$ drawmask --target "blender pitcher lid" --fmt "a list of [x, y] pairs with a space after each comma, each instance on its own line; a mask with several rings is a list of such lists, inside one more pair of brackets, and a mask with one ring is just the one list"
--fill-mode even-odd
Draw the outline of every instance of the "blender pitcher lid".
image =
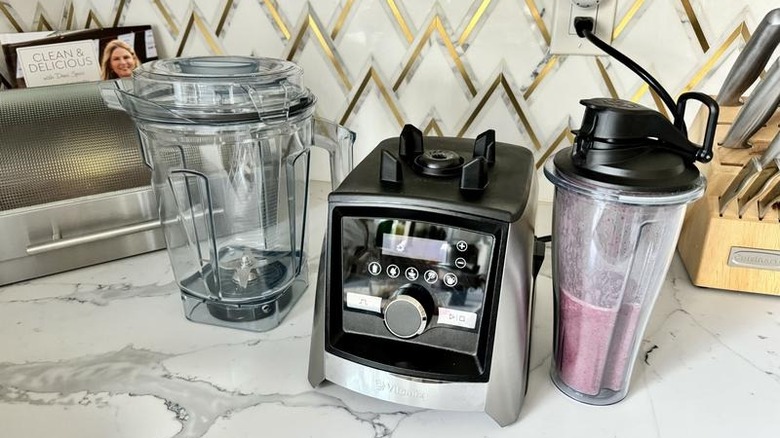
[[134, 118], [159, 120], [159, 110], [167, 111], [176, 117], [170, 118], [170, 123], [230, 123], [259, 121], [264, 122], [283, 121], [312, 107], [315, 101], [313, 94], [302, 84], [302, 69], [293, 62], [279, 59], [236, 56], [204, 56], [202, 57], [178, 58], [152, 61], [144, 64], [133, 72], [132, 89], [124, 91], [134, 98], [151, 105], [135, 105]]

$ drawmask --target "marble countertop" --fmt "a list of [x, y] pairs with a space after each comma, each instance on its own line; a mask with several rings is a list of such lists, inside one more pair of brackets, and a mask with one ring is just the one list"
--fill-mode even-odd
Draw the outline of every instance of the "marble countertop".
[[[267, 333], [252, 333], [192, 323], [184, 318], [178, 291], [164, 250], [0, 288], [0, 436], [7, 437], [327, 437], [415, 437], [430, 434], [451, 437], [583, 436], [588, 437], [778, 437], [780, 419], [780, 298], [704, 289], [692, 286], [678, 258], [674, 261], [653, 312], [627, 398], [614, 406], [594, 407], [575, 402], [557, 390], [549, 379], [552, 332], [552, 289], [549, 256], [538, 279], [529, 390], [519, 421], [505, 429], [496, 425], [486, 414], [436, 411], [401, 406], [368, 398], [328, 383], [314, 390], [306, 380], [314, 293], [312, 285], [280, 327]], [[317, 254], [324, 230], [326, 185], [313, 185], [309, 254]], [[309, 261], [313, 280], [316, 273], [317, 259]], [[549, 219], [549, 206], [542, 206], [540, 216]], [[550, 226], [539, 220], [539, 235]]]

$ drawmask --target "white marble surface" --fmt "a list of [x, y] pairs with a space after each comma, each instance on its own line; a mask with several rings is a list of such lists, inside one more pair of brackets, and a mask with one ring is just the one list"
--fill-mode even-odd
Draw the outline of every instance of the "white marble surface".
[[[679, 260], [675, 259], [651, 319], [627, 399], [616, 405], [596, 408], [575, 402], [556, 390], [548, 376], [552, 332], [551, 283], [549, 258], [539, 278], [534, 327], [530, 387], [519, 422], [502, 429], [484, 414], [432, 411], [396, 405], [371, 399], [330, 384], [317, 389], [310, 388], [306, 375], [314, 293], [311, 287], [280, 327], [268, 333], [258, 334], [192, 323], [185, 320], [166, 254], [162, 251], [0, 288], [0, 437], [209, 437], [415, 437], [430, 434], [451, 437], [565, 437], [778, 437], [780, 427], [780, 298], [693, 288]], [[315, 184], [310, 253], [315, 254], [323, 232], [325, 185]], [[318, 260], [311, 260], [313, 274]]]

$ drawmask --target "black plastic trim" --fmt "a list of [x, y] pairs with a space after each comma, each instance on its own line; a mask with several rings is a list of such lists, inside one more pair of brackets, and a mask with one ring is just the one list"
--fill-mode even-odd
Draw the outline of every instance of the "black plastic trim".
[[[331, 204], [329, 214], [329, 229], [330, 235], [328, 253], [330, 263], [326, 297], [325, 322], [325, 351], [355, 363], [389, 372], [417, 378], [445, 381], [487, 382], [489, 378], [499, 298], [509, 224], [461, 214], [457, 216], [432, 209], [404, 209], [365, 205], [360, 206]], [[413, 339], [382, 339], [370, 336], [343, 332], [341, 242], [341, 221], [343, 217], [380, 218], [423, 221], [472, 230], [493, 235], [495, 240], [491, 257], [491, 266], [486, 284], [485, 299], [479, 330], [477, 350], [474, 356], [419, 344]]]

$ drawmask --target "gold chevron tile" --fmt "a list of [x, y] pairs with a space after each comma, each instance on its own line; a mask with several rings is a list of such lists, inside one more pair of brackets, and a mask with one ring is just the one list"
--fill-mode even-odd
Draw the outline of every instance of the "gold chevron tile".
[[633, 102], [639, 102], [647, 91], [649, 90], [649, 85], [643, 82], [634, 94], [630, 99]]
[[535, 165], [538, 170], [559, 146], [564, 140], [568, 140], [570, 146], [574, 143], [574, 136], [570, 131], [569, 127], [562, 128], [562, 130], [552, 143], [546, 149], [544, 153], [540, 156]]
[[302, 50], [304, 36], [310, 30], [315, 37], [324, 53], [330, 61], [346, 90], [352, 89], [352, 85], [350, 80], [341, 60], [337, 58], [336, 51], [330, 38], [322, 32], [322, 29], [315, 17], [314, 12], [310, 9], [304, 22], [297, 34], [290, 50], [286, 57], [287, 60], [292, 60], [299, 51]]
[[682, 5], [684, 10], [693, 29], [699, 43], [702, 48], [702, 51], [706, 53], [710, 47], [697, 16], [689, 0], [681, 0]]
[[0, 2], [0, 11], [6, 18], [12, 26], [18, 32], [23, 32], [24, 30], [15, 16], [15, 12], [11, 6], [1, 1]]
[[41, 3], [37, 3], [34, 15], [33, 25], [36, 31], [52, 31], [56, 29], [56, 27], [52, 26], [52, 23], [57, 23], [49, 18], [48, 19], [46, 11]]
[[[160, 12], [166, 24], [169, 31], [174, 38], [178, 37], [179, 33], [179, 28], [174, 19], [171, 13], [163, 2], [162, 0], [150, 0]], [[186, 38], [182, 39], [186, 41]]]
[[[70, 0], [67, 5], [63, 13], [63, 21], [65, 30], [72, 30], [74, 25], [75, 12], [75, 8], [72, 0]], [[118, 12], [117, 16], [120, 14]]]
[[501, 84], [504, 89], [511, 104], [520, 119], [528, 134], [535, 149], [540, 150], [541, 148], [541, 144], [536, 134], [532, 128], [526, 114], [522, 109], [516, 96], [505, 77], [501, 74]]
[[[454, 31], [443, 12], [450, 4], [438, 0], [416, 7], [415, 11], [428, 14], [424, 26], [419, 28], [406, 8], [412, 0], [384, 0], [377, 13], [384, 14], [407, 43], [407, 57], [386, 78], [373, 65], [361, 72], [360, 77], [354, 77], [332, 41], [349, 36], [349, 19], [359, 20], [357, 0], [339, 0], [333, 9], [332, 20], [325, 26], [313, 10], [313, 1], [300, 2], [294, 7], [280, 0], [244, 0], [256, 3], [262, 10], [258, 25], [276, 29], [286, 53], [278, 54], [291, 60], [300, 56], [304, 46], [311, 42], [326, 59], [326, 69], [335, 74], [348, 103], [340, 119], [343, 125], [361, 111], [361, 103], [369, 93], [377, 92], [383, 107], [388, 108], [399, 127], [406, 123], [398, 92], [410, 79], [432, 46], [443, 47], [446, 61], [440, 74], [453, 74], [466, 85], [464, 93], [470, 102], [469, 108], [461, 116], [463, 126], [452, 127], [441, 124], [441, 119], [433, 111], [420, 123], [426, 135], [464, 135], [482, 115], [494, 97], [499, 98], [510, 115], [516, 114], [520, 130], [526, 132], [537, 157], [537, 168], [564, 144], [573, 142], [574, 137], [567, 127], [556, 135], [555, 130], [544, 134], [544, 142], [550, 141], [547, 135], [555, 136], [551, 144], [543, 145], [530, 123], [537, 114], [530, 111], [523, 102], [539, 94], [542, 83], [557, 80], [558, 68], [565, 57], [553, 55], [534, 68], [538, 72], [526, 90], [518, 89], [506, 73], [499, 73], [485, 84], [476, 83], [468, 64], [461, 56], [463, 50], [480, 32], [491, 31], [488, 21], [497, 0], [471, 0], [462, 6], [469, 9]], [[208, 50], [216, 55], [224, 52], [222, 38], [231, 26], [231, 18], [239, 4], [239, 0], [219, 0], [213, 23], [199, 12], [198, 5], [210, 0], [190, 0], [192, 13], [182, 19], [178, 14], [179, 0], [132, 0], [152, 7], [148, 18], [152, 25], [164, 26], [177, 43], [175, 56], [181, 56], [187, 44], [191, 44], [196, 33], [201, 34]], [[62, 12], [52, 20], [41, 7], [46, 0], [31, 2], [39, 8], [33, 16], [21, 18], [8, 0], [0, 0], [0, 20], [6, 20], [15, 31], [119, 26], [131, 0], [111, 0], [114, 10], [101, 16], [92, 6], [95, 0], [59, 0], [63, 5]], [[690, 0], [680, 0], [675, 6], [686, 23], [682, 26], [695, 38], [702, 51], [681, 92], [693, 90], [722, 62], [741, 40], [747, 40], [751, 34], [744, 21], [727, 34], [718, 35], [718, 41], [708, 41], [695, 8], [697, 3]], [[612, 31], [613, 40], [636, 31], [635, 21], [654, 3], [644, 0], [621, 0], [625, 3]], [[538, 33], [532, 37], [539, 44], [537, 34], [549, 45], [550, 33], [542, 17], [543, 9], [550, 1], [524, 0], [518, 4], [523, 10], [511, 20], [530, 25], [529, 17], [534, 20]], [[645, 84], [625, 93], [633, 101], [652, 102], [668, 117], [668, 111], [659, 97]], [[614, 98], [619, 96], [604, 58], [592, 57], [608, 95]], [[290, 10], [300, 11], [301, 2], [304, 9], [295, 23], [288, 20]], [[86, 22], [80, 22], [77, 14], [86, 13]], [[528, 71], [513, 72], [517, 75], [528, 75]]]
[[414, 36], [398, 6], [394, 0], [386, 0], [387, 3], [402, 33], [406, 39], [408, 43], [412, 43], [414, 40]]
[[457, 134], [457, 137], [462, 137], [476, 119], [479, 114], [484, 108], [488, 101], [500, 86], [504, 91], [506, 96], [509, 100], [512, 108], [519, 118], [535, 149], [540, 150], [542, 146], [536, 134], [532, 128], [529, 121], [509, 83], [503, 73], [500, 73], [488, 88], [484, 95], [478, 102], [475, 108], [471, 113]]
[[479, 6], [472, 17], [470, 18], [468, 23], [461, 35], [458, 39], [457, 44], [461, 47], [466, 42], [483, 15], [490, 4], [492, 0], [482, 0]]
[[224, 53], [219, 44], [212, 34], [205, 22], [194, 10], [191, 14], [186, 26], [179, 46], [176, 53], [177, 57], [182, 55], [185, 46], [191, 36], [192, 28], [196, 27], [205, 40], [209, 48], [211, 54], [220, 55]]
[[613, 31], [612, 39], [615, 40], [620, 36], [634, 17], [639, 10], [644, 4], [645, 0], [635, 0], [634, 2], [624, 16], [619, 20], [618, 24], [614, 26]]
[[370, 82], [373, 81], [381, 95], [393, 114], [400, 128], [404, 125], [405, 120], [394, 100], [393, 96], [377, 72], [374, 67], [370, 67], [359, 84], [346, 109], [339, 122], [340, 124], [345, 125], [357, 106], [359, 101], [367, 89]]
[[343, 27], [346, 20], [353, 5], [355, 0], [347, 0], [346, 4], [343, 7], [337, 19], [331, 32], [331, 39], [335, 40], [337, 36], [340, 32]]
[[542, 18], [538, 8], [534, 0], [524, 0], [527, 6], [532, 17], [536, 23], [538, 31], [540, 32], [545, 42], [549, 46], [551, 43], [551, 36], [549, 31], [547, 28], [545, 23]]
[[87, 29], [91, 28], [92, 24], [94, 23], [96, 28], [104, 28], [103, 24], [102, 24], [94, 11], [90, 9], [87, 16], [86, 22], [84, 27]]
[[276, 2], [272, 0], [263, 0], [263, 3], [268, 10], [272, 17], [273, 21], [276, 25], [280, 32], [284, 35], [285, 39], [290, 40], [291, 34], [288, 27], [282, 18], [281, 14], [276, 6]]
[[235, 2], [234, 0], [227, 0], [221, 14], [216, 28], [214, 33], [218, 37], [221, 35], [223, 30], [230, 12]]
[[477, 91], [471, 79], [467, 73], [464, 65], [454, 45], [447, 34], [441, 18], [435, 14], [412, 54], [404, 66], [393, 86], [393, 91], [397, 91], [410, 72], [414, 64], [419, 58], [423, 48], [432, 36], [434, 31], [436, 31], [444, 44], [450, 57], [454, 63], [471, 95], [471, 97], [476, 96]]
[[659, 112], [660, 112], [667, 118], [669, 118], [668, 112], [665, 104], [658, 94], [651, 90], [648, 84], [642, 83], [637, 90], [630, 99], [633, 102], [638, 103], [644, 96], [650, 90], [651, 97]]
[[[476, 26], [482, 18], [491, 2], [491, 0], [482, 0], [474, 14], [469, 20], [468, 24], [457, 41], [458, 46], [462, 46], [468, 39]], [[552, 55], [548, 60], [526, 91], [523, 96], [526, 100], [531, 96], [534, 91], [547, 76], [550, 71], [558, 61], [558, 55]], [[536, 23], [537, 27], [545, 41], [549, 46], [550, 40], [550, 35], [535, 3], [534, 0], [525, 0], [528, 8], [532, 16]], [[442, 32], [442, 39], [445, 39], [446, 32]], [[461, 73], [465, 76], [465, 69], [461, 69]], [[426, 42], [428, 37], [424, 38]]]
[[288, 53], [285, 57], [288, 60], [292, 60], [294, 56], [299, 50], [303, 42], [303, 39], [306, 34], [306, 30], [308, 30], [309, 21], [307, 16], [305, 20], [293, 41], [292, 45]]
[[[689, 0], [680, 0], [684, 10], [690, 22], [699, 43], [704, 53], [709, 50], [709, 43], [708, 43], [698, 18]], [[615, 40], [621, 35], [629, 24], [635, 17], [638, 12], [644, 4], [646, 0], [635, 0], [626, 13], [618, 22], [613, 29], [612, 39]]]
[[325, 51], [326, 55], [333, 65], [337, 72], [342, 82], [348, 91], [352, 86], [345, 69], [342, 64], [337, 58], [335, 49], [333, 48], [331, 40], [327, 40], [315, 18], [310, 13], [308, 20], [309, 26], [319, 43], [321, 48]]
[[414, 62], [419, 57], [423, 47], [430, 37], [435, 27], [435, 18], [428, 27], [425, 32], [419, 43], [416, 47], [412, 55], [409, 60], [404, 66], [397, 80], [393, 86], [393, 91], [397, 91], [401, 84], [403, 80], [409, 72]]
[[185, 44], [187, 43], [194, 23], [194, 15], [191, 15], [188, 21], [183, 34], [180, 44], [178, 48], [175, 56], [178, 57], [182, 55]]
[[683, 92], [691, 91], [700, 81], [704, 79], [732, 45], [741, 36], [743, 41], [749, 40], [751, 35], [744, 21], [736, 27], [726, 39], [709, 57], [704, 65], [695, 73], [691, 79], [685, 86], [682, 91]]
[[126, 5], [129, 0], [119, 0], [118, 4], [116, 8], [116, 13], [112, 23], [112, 27], [116, 27], [120, 25], [119, 24], [121, 17]]
[[[704, 65], [697, 71], [683, 88], [680, 93], [691, 91], [706, 77], [725, 53], [738, 39], [741, 35], [743, 41], [747, 41], [750, 37], [750, 33], [744, 20], [733, 30], [725, 40], [708, 58]], [[631, 98], [632, 101], [636, 102], [640, 101], [649, 90], [648, 84], [643, 84], [637, 90]], [[660, 99], [655, 93], [651, 93], [653, 98], [661, 112], [668, 116], [666, 112], [665, 106]]]
[[36, 31], [42, 31], [46, 30], [49, 31], [53, 31], [53, 28], [49, 22], [45, 17], [45, 16], [41, 14], [36, 20], [38, 24], [37, 27]]
[[464, 124], [458, 132], [456, 137], [460, 137], [464, 135], [476, 118], [479, 113], [480, 113], [503, 80], [503, 73], [500, 73], [488, 88], [484, 95], [479, 101], [475, 109], [471, 113], [468, 117]]
[[442, 137], [443, 133], [435, 118], [431, 118], [431, 119], [422, 131], [424, 135], [428, 136], [431, 132], [435, 132], [436, 136]]
[[548, 75], [553, 68], [557, 63], [559, 59], [559, 55], [551, 55], [534, 80], [531, 84], [526, 90], [523, 94], [523, 98], [527, 101], [539, 85]]
[[205, 39], [207, 43], [212, 54], [220, 55], [224, 54], [223, 50], [220, 48], [219, 44], [212, 34], [210, 30], [201, 16], [193, 12], [192, 19], [199, 30]]
[[611, 97], [616, 99], [620, 97], [619, 96], [615, 87], [604, 65], [599, 57], [594, 57], [595, 62], [599, 71], [600, 75], [606, 86]]

